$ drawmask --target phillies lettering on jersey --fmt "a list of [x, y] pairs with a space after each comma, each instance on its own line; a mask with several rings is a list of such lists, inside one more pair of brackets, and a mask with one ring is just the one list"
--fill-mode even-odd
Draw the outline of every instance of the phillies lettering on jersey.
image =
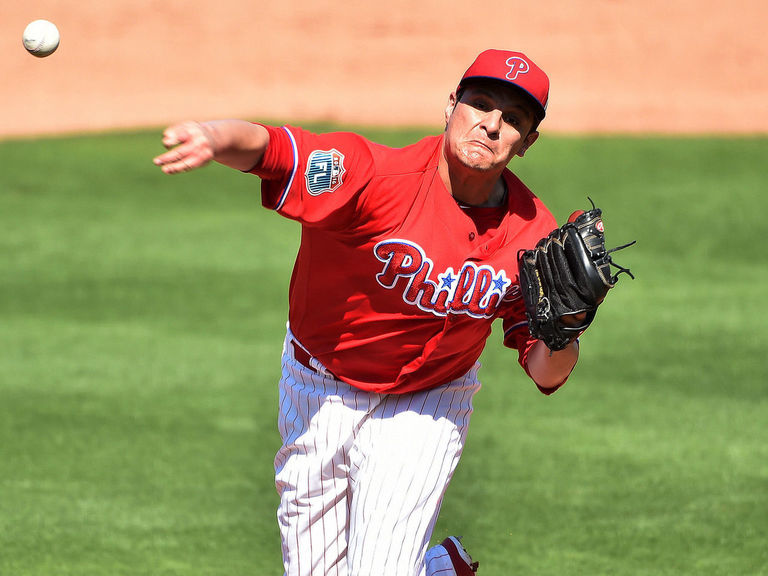
[[[518, 359], [523, 365], [533, 340], [530, 336], [517, 284], [517, 252], [530, 247], [556, 227], [556, 221], [537, 198], [507, 169], [502, 176], [508, 192], [506, 208], [488, 228], [478, 227], [475, 213], [458, 206], [437, 172], [443, 136], [428, 137], [404, 148], [389, 148], [350, 133], [316, 134], [295, 127], [269, 128], [270, 144], [255, 172], [261, 176], [262, 204], [302, 224], [301, 239], [289, 291], [289, 328], [305, 349], [332, 374], [355, 387], [379, 393], [400, 393], [439, 386], [468, 372], [480, 356], [497, 317], [503, 324], [505, 345], [518, 350]], [[510, 61], [514, 73], [526, 72]]]
[[396, 289], [399, 279], [404, 279], [403, 300], [423, 310], [442, 317], [448, 313], [465, 314], [477, 318], [492, 318], [512, 281], [507, 278], [504, 269], [497, 272], [490, 266], [485, 265], [479, 266], [471, 262], [466, 262], [458, 273], [449, 267], [443, 272], [437, 275], [437, 283], [430, 278], [433, 266], [432, 260], [427, 257], [422, 247], [417, 244], [402, 240], [388, 240], [377, 243], [374, 249], [374, 253], [378, 259], [385, 263], [383, 270], [377, 275], [377, 282], [386, 289]]

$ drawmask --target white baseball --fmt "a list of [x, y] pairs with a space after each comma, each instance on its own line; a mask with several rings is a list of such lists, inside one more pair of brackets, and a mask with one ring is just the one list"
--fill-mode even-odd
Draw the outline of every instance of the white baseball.
[[23, 43], [26, 50], [31, 54], [37, 57], [45, 57], [55, 52], [59, 45], [60, 39], [60, 35], [58, 29], [51, 21], [40, 19], [29, 23], [23, 33]]

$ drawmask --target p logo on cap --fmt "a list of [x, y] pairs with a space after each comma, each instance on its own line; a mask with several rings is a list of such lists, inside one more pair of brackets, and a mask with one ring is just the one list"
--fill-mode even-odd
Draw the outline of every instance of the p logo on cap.
[[510, 67], [510, 71], [507, 73], [506, 78], [513, 81], [517, 79], [518, 75], [527, 73], [530, 69], [530, 67], [527, 61], [521, 57], [515, 56], [506, 59], [506, 64]]

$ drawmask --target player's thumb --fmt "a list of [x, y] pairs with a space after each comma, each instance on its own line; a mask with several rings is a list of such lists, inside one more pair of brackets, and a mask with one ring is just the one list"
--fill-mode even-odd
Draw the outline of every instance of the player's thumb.
[[176, 125], [168, 128], [164, 131], [162, 141], [163, 145], [168, 149], [181, 143], [187, 139], [188, 135], [186, 128], [182, 125]]

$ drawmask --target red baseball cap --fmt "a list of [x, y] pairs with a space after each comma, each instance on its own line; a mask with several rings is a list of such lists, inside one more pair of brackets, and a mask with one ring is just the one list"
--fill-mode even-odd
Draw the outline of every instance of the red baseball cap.
[[491, 79], [507, 83], [517, 87], [530, 96], [537, 119], [541, 121], [545, 116], [548, 101], [549, 81], [548, 77], [535, 63], [522, 53], [512, 51], [489, 49], [480, 54], [464, 74], [459, 84], [459, 89], [467, 80], [482, 79]]

